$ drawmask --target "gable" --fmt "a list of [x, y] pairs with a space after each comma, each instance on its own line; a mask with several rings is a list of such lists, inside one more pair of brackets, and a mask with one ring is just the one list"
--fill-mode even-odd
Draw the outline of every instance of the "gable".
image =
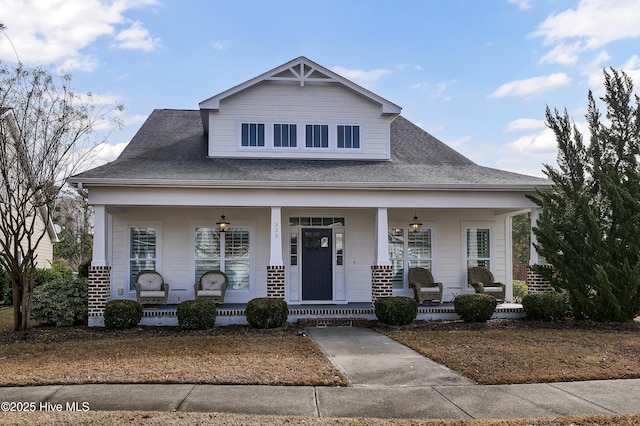
[[204, 128], [208, 138], [208, 156], [215, 158], [282, 158], [386, 160], [390, 158], [389, 124], [400, 112], [400, 107], [317, 64], [304, 57], [300, 57], [283, 65], [200, 103], [200, 110]]

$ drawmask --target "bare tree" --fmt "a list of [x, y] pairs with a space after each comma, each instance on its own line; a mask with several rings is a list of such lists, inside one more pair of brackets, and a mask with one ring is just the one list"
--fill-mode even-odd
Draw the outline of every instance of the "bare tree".
[[12, 285], [15, 330], [25, 330], [29, 328], [29, 323], [33, 286], [33, 274], [36, 266], [37, 250], [47, 234], [46, 226], [50, 221], [52, 204], [69, 176], [77, 172], [94, 148], [105, 140], [109, 132], [94, 132], [95, 128], [104, 127], [113, 129], [120, 125], [114, 112], [122, 109], [122, 105], [104, 105], [99, 103], [91, 93], [80, 95], [71, 89], [71, 76], [67, 74], [58, 75], [49, 70], [41, 68], [27, 68], [20, 65], [12, 66], [0, 65], [0, 264], [9, 274]]

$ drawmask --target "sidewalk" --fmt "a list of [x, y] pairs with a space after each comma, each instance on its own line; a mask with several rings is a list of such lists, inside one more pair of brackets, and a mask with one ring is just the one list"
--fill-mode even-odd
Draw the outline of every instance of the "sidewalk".
[[0, 387], [0, 402], [33, 402], [37, 411], [60, 409], [118, 410], [218, 412], [325, 417], [362, 417], [440, 419], [556, 417], [574, 415], [639, 413], [640, 409], [640, 379], [542, 384], [496, 385], [478, 385], [384, 337], [366, 328], [309, 328], [308, 333], [336, 365], [352, 379], [353, 387], [347, 387], [210, 385], [179, 384], [175, 385], [136, 384], [43, 386], [35, 387]]

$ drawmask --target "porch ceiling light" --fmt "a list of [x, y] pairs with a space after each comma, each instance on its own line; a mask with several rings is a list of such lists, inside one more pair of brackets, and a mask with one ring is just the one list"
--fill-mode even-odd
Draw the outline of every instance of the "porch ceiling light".
[[226, 221], [226, 217], [223, 212], [220, 218], [220, 219], [216, 224], [221, 232], [226, 232], [230, 225], [230, 223], [227, 219]]
[[409, 227], [410, 231], [412, 232], [416, 232], [422, 225], [422, 224], [418, 219], [417, 214], [416, 216], [414, 211], [414, 216], [412, 221], [410, 222]]

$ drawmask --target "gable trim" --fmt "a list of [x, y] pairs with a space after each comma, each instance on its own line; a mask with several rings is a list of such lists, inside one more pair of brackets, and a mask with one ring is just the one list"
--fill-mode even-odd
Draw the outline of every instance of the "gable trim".
[[401, 107], [345, 78], [334, 72], [312, 61], [305, 57], [301, 56], [236, 86], [218, 94], [199, 103], [204, 128], [208, 131], [208, 111], [219, 111], [221, 101], [250, 88], [265, 81], [288, 81], [299, 82], [300, 86], [304, 87], [305, 83], [312, 82], [336, 83], [381, 106], [381, 115], [397, 115], [401, 113]]

